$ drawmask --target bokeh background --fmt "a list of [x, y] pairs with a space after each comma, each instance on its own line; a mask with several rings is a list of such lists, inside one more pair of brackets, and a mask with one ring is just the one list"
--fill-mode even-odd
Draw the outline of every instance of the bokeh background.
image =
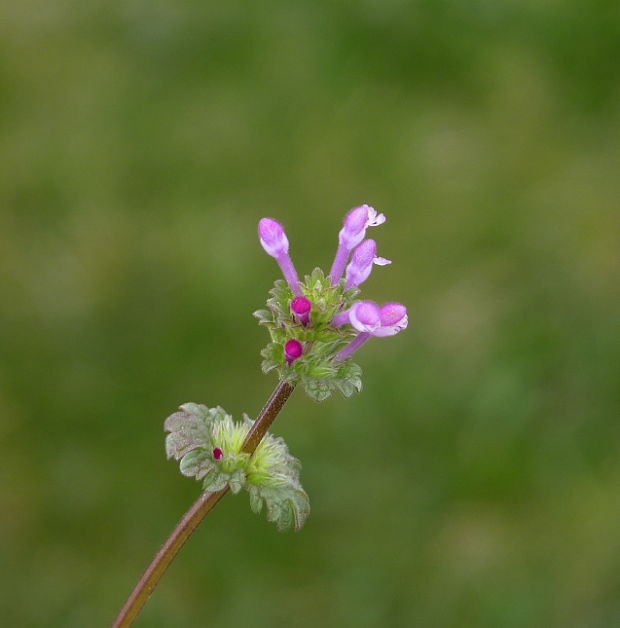
[[260, 373], [258, 352], [267, 339], [252, 317], [279, 271], [257, 244], [256, 223], [265, 214], [285, 222], [299, 272], [330, 266], [344, 212], [365, 201], [387, 214], [388, 223], [371, 234], [393, 266], [374, 270], [364, 294], [378, 301], [399, 300], [410, 306], [411, 327], [397, 338], [372, 341], [360, 354], [366, 389], [356, 398], [314, 404], [298, 390], [274, 427], [304, 464], [302, 477], [314, 510], [303, 532], [281, 534], [249, 509], [246, 496], [227, 497], [187, 546], [145, 609], [137, 627], [214, 628], [552, 627], [592, 628], [620, 626], [620, 6], [616, 1], [364, 0], [353, 2], [33, 1], [2, 4], [0, 21], [0, 611], [4, 627], [108, 627], [152, 555], [200, 490], [164, 457], [162, 421], [178, 404], [190, 400], [256, 414], [276, 382]]

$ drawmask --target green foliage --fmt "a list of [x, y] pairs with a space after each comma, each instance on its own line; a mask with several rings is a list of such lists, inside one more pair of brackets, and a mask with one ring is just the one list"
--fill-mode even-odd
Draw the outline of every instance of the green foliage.
[[241, 451], [245, 438], [254, 422], [245, 414], [243, 422], [237, 422], [221, 408], [213, 408], [193, 403], [186, 403], [165, 421], [167, 457], [180, 461], [180, 469], [182, 474], [202, 481], [204, 490], [218, 491], [228, 487], [234, 495], [245, 489], [249, 492], [251, 509], [258, 514], [265, 505], [268, 521], [275, 523], [279, 531], [292, 527], [298, 530], [302, 527], [310, 511], [309, 500], [299, 481], [300, 462], [289, 454], [285, 440], [267, 434], [259, 444], [252, 456]]
[[[303, 294], [312, 302], [312, 311], [309, 325], [303, 325], [291, 314], [290, 303], [294, 296], [287, 283], [279, 278], [270, 291], [266, 309], [253, 312], [260, 324], [267, 327], [272, 341], [261, 351], [263, 373], [277, 370], [279, 378], [292, 384], [301, 383], [309, 396], [316, 401], [323, 401], [337, 390], [347, 397], [361, 389], [361, 368], [350, 360], [339, 362], [334, 359], [336, 354], [354, 338], [357, 332], [349, 325], [333, 328], [331, 321], [335, 315], [351, 307], [359, 293], [357, 288], [344, 292], [344, 280], [335, 286], [320, 268], [316, 268], [301, 284]], [[304, 345], [304, 355], [288, 365], [285, 355], [285, 344], [292, 339], [296, 339]]]
[[309, 513], [309, 501], [307, 495], [303, 489], [291, 485], [275, 488], [250, 485], [248, 489], [250, 496], [250, 504], [253, 511], [257, 514], [261, 512], [263, 505], [265, 505], [268, 521], [275, 523], [279, 531], [283, 531], [292, 526], [297, 530], [301, 529]]

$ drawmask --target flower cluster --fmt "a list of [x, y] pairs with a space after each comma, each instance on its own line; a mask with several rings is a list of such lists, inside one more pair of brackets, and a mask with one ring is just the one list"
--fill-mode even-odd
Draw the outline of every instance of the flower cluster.
[[340, 390], [346, 397], [361, 389], [361, 368], [349, 358], [370, 338], [394, 335], [408, 326], [407, 309], [399, 303], [390, 303], [380, 306], [373, 302], [359, 300], [360, 286], [370, 275], [373, 265], [388, 265], [391, 261], [377, 255], [377, 245], [373, 239], [365, 239], [367, 228], [384, 224], [387, 218], [368, 205], [363, 205], [348, 212], [339, 234], [339, 244], [329, 275], [317, 268], [301, 282], [289, 253], [289, 242], [283, 227], [276, 219], [264, 218], [259, 222], [259, 238], [264, 250], [278, 262], [285, 279], [276, 281], [267, 301], [267, 308], [253, 313], [269, 331], [272, 340], [262, 351], [264, 373], [276, 369], [280, 378], [292, 384], [301, 383], [312, 398], [318, 401], [326, 399], [335, 390]]
[[280, 531], [293, 526], [298, 530], [302, 527], [310, 511], [309, 500], [299, 481], [300, 462], [290, 455], [283, 439], [267, 434], [261, 441], [252, 455], [242, 451], [244, 441], [254, 422], [245, 414], [243, 422], [236, 422], [220, 407], [212, 408], [199, 404], [187, 403], [165, 420], [164, 429], [169, 433], [166, 438], [166, 456], [179, 461], [182, 474], [202, 481], [205, 490], [218, 491], [228, 487], [234, 495], [244, 489], [248, 491], [252, 510], [258, 514], [265, 505], [268, 520], [275, 523]]
[[[384, 224], [386, 217], [365, 204], [349, 211], [340, 230], [338, 248], [329, 275], [318, 267], [301, 282], [289, 253], [289, 243], [282, 224], [271, 218], [263, 218], [259, 224], [260, 242], [267, 253], [277, 260], [285, 279], [276, 281], [267, 301], [267, 308], [253, 313], [270, 333], [271, 341], [262, 351], [264, 372], [276, 370], [281, 381], [291, 384], [301, 383], [312, 398], [319, 402], [339, 389], [346, 397], [361, 389], [361, 369], [350, 357], [371, 337], [391, 336], [406, 328], [408, 323], [406, 307], [398, 303], [379, 304], [359, 298], [360, 286], [369, 276], [374, 265], [388, 265], [391, 261], [377, 255], [376, 241], [365, 239], [367, 228]], [[220, 407], [213, 408], [193, 403], [186, 403], [165, 421], [167, 457], [179, 461], [181, 473], [202, 482], [205, 490], [214, 492], [229, 489], [234, 495], [245, 489], [249, 493], [251, 509], [258, 514], [265, 507], [268, 520], [274, 522], [280, 530], [290, 527], [301, 528], [310, 512], [309, 499], [299, 481], [300, 462], [290, 455], [283, 439], [266, 434], [251, 455], [244, 450], [244, 444], [254, 423], [246, 414], [242, 422], [236, 422]]]

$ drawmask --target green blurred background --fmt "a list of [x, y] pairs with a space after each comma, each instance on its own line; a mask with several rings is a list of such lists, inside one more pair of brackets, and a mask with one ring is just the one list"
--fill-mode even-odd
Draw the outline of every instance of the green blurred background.
[[376, 270], [366, 285], [366, 298], [402, 301], [410, 307], [410, 329], [396, 338], [374, 340], [360, 354], [366, 389], [354, 399], [314, 404], [298, 390], [274, 427], [304, 464], [302, 477], [314, 510], [303, 532], [282, 534], [249, 510], [246, 496], [227, 497], [187, 546], [147, 606], [137, 626], [187, 628], [588, 627], [620, 626], [620, 10], [617, 1], [365, 0], [354, 2], [219, 2], [36, 0], [2, 4], [0, 16], [0, 607], [3, 627], [108, 627], [149, 559], [200, 490], [164, 457], [162, 421], [178, 404], [190, 400], [256, 414], [276, 382], [260, 373], [258, 353], [267, 337], [251, 317], [279, 272], [257, 243], [256, 223], [265, 214], [285, 222], [299, 272], [331, 265], [343, 214], [364, 201], [387, 213], [388, 223], [371, 234], [393, 266]]

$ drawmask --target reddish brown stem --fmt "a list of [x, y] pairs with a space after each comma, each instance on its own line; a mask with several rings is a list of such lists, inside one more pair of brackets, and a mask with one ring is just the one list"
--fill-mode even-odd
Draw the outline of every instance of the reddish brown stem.
[[[182, 518], [146, 570], [121, 610], [112, 628], [128, 628], [132, 625], [161, 579], [163, 575], [180, 550], [202, 521], [227, 492], [228, 488], [215, 492], [204, 492]], [[244, 452], [252, 454], [269, 429], [275, 419], [294, 390], [294, 386], [281, 381], [261, 411], [245, 440], [242, 448]]]

